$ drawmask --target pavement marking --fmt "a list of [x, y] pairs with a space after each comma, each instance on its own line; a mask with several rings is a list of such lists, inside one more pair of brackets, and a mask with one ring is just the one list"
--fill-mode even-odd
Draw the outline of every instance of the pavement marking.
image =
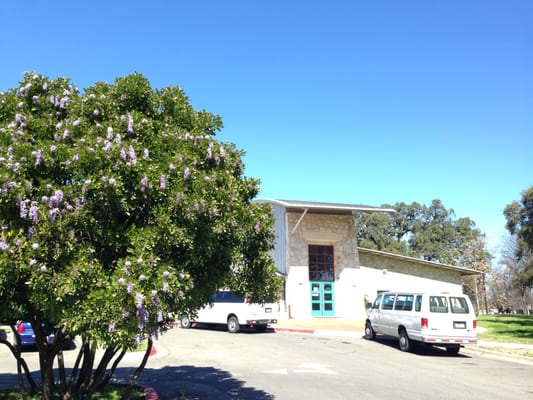
[[303, 373], [321, 374], [330, 375], [336, 374], [336, 372], [328, 368], [328, 366], [326, 365], [314, 363], [300, 363], [296, 369], [290, 370], [286, 368], [269, 370], [264, 372], [267, 373], [272, 374], [289, 375], [289, 372], [296, 373], [296, 374]]

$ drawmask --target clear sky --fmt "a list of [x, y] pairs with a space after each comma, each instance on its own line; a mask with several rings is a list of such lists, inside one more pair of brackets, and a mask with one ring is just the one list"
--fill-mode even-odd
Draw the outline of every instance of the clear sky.
[[135, 72], [143, 73], [156, 89], [174, 84], [185, 89], [194, 107], [222, 115], [225, 126], [218, 139], [232, 142], [245, 151], [246, 174], [262, 180], [260, 197], [373, 205], [416, 202], [427, 205], [437, 198], [458, 217], [470, 217], [488, 238], [492, 249], [505, 233], [504, 206], [521, 197], [521, 192], [533, 185], [533, 0], [362, 1], [350, 0], [305, 0], [233, 1], [211, 0], [47, 1], [3, 0], [0, 5], [0, 91], [16, 87], [27, 69], [54, 78], [67, 75], [80, 88]]

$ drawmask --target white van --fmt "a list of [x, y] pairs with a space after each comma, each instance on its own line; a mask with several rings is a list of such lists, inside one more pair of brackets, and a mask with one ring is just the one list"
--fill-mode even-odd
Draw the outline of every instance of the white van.
[[209, 304], [198, 310], [195, 316], [182, 315], [180, 319], [180, 326], [185, 329], [190, 328], [193, 322], [209, 324], [225, 324], [230, 333], [237, 333], [241, 326], [248, 326], [253, 327], [259, 332], [265, 331], [268, 325], [277, 323], [277, 304], [266, 304], [252, 303], [249, 298], [242, 298], [229, 291], [219, 291], [211, 295]]
[[445, 347], [448, 353], [457, 354], [463, 344], [477, 344], [476, 329], [476, 318], [474, 309], [468, 297], [464, 294], [434, 293], [429, 294], [419, 293], [393, 292], [386, 292], [378, 295], [374, 302], [367, 312], [365, 327], [365, 338], [374, 339], [376, 334], [380, 334], [398, 338], [400, 349], [404, 351], [412, 351], [416, 342]]

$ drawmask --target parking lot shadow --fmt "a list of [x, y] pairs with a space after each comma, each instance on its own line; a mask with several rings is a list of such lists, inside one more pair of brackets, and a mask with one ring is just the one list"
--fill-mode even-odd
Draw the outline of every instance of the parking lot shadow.
[[161, 369], [148, 368], [143, 371], [140, 383], [147, 386], [153, 387], [158, 394], [160, 400], [176, 400], [184, 398], [188, 400], [242, 399], [245, 400], [269, 400], [274, 399], [274, 396], [263, 391], [250, 387], [245, 387], [245, 382], [235, 379], [229, 372], [219, 369], [211, 367], [201, 367], [186, 365], [184, 366], [167, 366]]
[[[228, 400], [232, 399], [253, 400], [273, 400], [274, 396], [261, 390], [246, 386], [244, 382], [236, 379], [227, 371], [211, 367], [201, 367], [187, 365], [183, 366], [166, 366], [162, 368], [145, 368], [142, 373], [138, 382], [142, 386], [152, 388], [157, 394], [159, 400]], [[126, 367], [118, 367], [114, 376], [114, 383], [128, 383], [137, 368]], [[0, 390], [12, 388], [18, 388], [16, 373], [1, 373], [0, 378]], [[38, 372], [33, 372], [34, 379], [39, 382]], [[67, 368], [67, 377], [70, 376], [71, 370]]]

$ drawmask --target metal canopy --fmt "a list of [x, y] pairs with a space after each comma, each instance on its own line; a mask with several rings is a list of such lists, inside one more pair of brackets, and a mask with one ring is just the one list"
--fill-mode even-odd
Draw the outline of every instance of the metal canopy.
[[355, 212], [368, 212], [373, 213], [377, 212], [392, 213], [397, 212], [393, 209], [389, 208], [384, 208], [362, 205], [357, 205], [337, 203], [318, 202], [274, 199], [261, 199], [260, 201], [268, 201], [282, 206], [291, 211], [297, 211], [309, 213], [338, 214], [351, 215]]

